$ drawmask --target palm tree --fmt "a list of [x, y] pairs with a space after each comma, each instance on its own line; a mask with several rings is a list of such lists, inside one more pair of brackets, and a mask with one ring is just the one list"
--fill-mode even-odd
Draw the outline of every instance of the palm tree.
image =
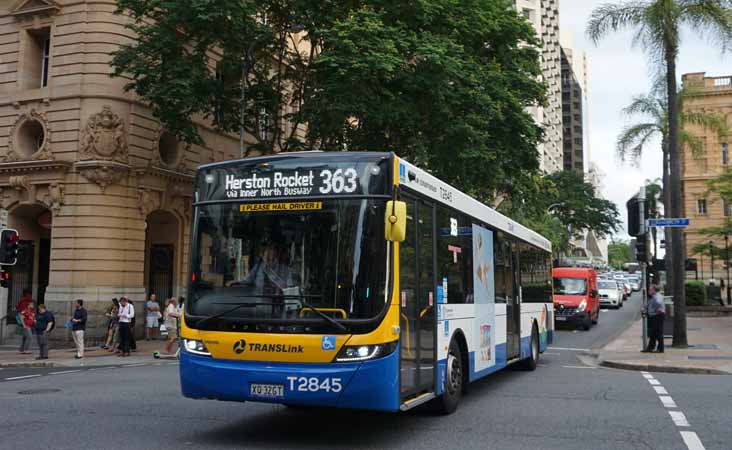
[[[718, 42], [724, 51], [732, 36], [732, 17], [729, 0], [636, 0], [620, 4], [605, 4], [593, 10], [587, 28], [587, 34], [596, 43], [611, 32], [632, 27], [635, 31], [633, 43], [639, 45], [646, 51], [654, 67], [659, 68], [666, 78], [666, 94], [668, 109], [668, 152], [670, 168], [669, 177], [671, 215], [680, 217], [682, 205], [681, 184], [681, 163], [679, 155], [679, 111], [676, 72], [676, 66], [680, 45], [680, 34], [682, 27], [686, 26]], [[671, 252], [673, 273], [677, 274], [672, 280], [675, 313], [673, 347], [687, 347], [686, 310], [683, 273], [685, 261], [681, 229], [675, 227], [672, 231]]]
[[[668, 217], [671, 210], [668, 155], [668, 112], [667, 103], [664, 93], [665, 89], [654, 89], [653, 93], [634, 97], [630, 105], [623, 109], [623, 114], [630, 117], [639, 116], [646, 120], [625, 127], [618, 138], [616, 146], [617, 155], [622, 162], [629, 161], [637, 164], [645, 147], [652, 138], [660, 137], [663, 157], [662, 184], [666, 188], [662, 190], [663, 196], [664, 215]], [[690, 149], [695, 156], [701, 155], [704, 150], [704, 141], [686, 129], [686, 125], [698, 125], [711, 130], [718, 136], [725, 136], [728, 132], [724, 117], [718, 114], [684, 109], [684, 100], [694, 94], [687, 87], [679, 92], [678, 98], [680, 107], [679, 124], [679, 139], [681, 144]], [[670, 261], [670, 252], [666, 252], [665, 258], [667, 278], [672, 279], [673, 273]], [[671, 228], [665, 228], [664, 232], [667, 248], [671, 242]], [[655, 229], [652, 229], [655, 251]], [[657, 85], [661, 86], [666, 83], [661, 79]]]

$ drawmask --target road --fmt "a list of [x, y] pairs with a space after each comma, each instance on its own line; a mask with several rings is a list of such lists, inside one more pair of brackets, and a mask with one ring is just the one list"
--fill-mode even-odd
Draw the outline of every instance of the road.
[[[582, 350], [600, 347], [632, 320], [639, 303], [637, 296], [622, 310], [602, 312], [598, 326], [587, 332], [560, 331], [555, 346], [542, 356], [537, 371], [506, 370], [473, 384], [456, 413], [440, 417], [424, 411], [390, 414], [335, 410], [294, 410], [279, 406], [187, 400], [180, 396], [176, 363], [164, 362], [146, 366], [101, 368], [70, 373], [61, 370], [9, 369], [0, 370], [0, 418], [7, 437], [0, 441], [0, 449], [212, 449], [235, 448], [260, 449], [573, 449], [669, 449], [732, 449], [729, 405], [732, 399], [732, 377], [718, 376], [654, 374], [598, 368], [579, 356]], [[663, 406], [669, 396], [676, 408]], [[25, 375], [40, 375], [32, 378], [5, 380]]]

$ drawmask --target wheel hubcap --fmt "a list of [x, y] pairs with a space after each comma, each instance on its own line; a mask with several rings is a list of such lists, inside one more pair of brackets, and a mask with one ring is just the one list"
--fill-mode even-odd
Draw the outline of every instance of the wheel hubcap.
[[447, 389], [450, 394], [455, 394], [459, 390], [461, 381], [461, 368], [458, 359], [451, 353], [448, 357], [447, 372]]

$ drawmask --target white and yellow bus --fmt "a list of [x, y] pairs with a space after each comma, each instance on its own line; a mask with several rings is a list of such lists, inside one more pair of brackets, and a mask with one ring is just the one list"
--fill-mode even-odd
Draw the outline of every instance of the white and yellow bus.
[[303, 152], [211, 164], [200, 167], [197, 178], [191, 238], [189, 298], [181, 328], [180, 372], [182, 391], [185, 397], [397, 411], [430, 402], [445, 413], [454, 411], [468, 383], [517, 362], [532, 370], [553, 337], [553, 320], [550, 245], [549, 241], [391, 153], [351, 152]]

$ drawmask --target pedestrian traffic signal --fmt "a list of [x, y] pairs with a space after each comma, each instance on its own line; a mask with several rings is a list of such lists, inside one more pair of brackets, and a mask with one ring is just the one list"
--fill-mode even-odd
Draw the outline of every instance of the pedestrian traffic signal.
[[641, 200], [635, 196], [626, 203], [628, 218], [628, 234], [633, 237], [637, 237], [642, 233], [641, 208], [644, 208], [643, 213], [644, 218], [648, 218], [648, 202]]
[[636, 257], [637, 261], [642, 262], [647, 262], [648, 257], [647, 252], [647, 241], [645, 235], [641, 235], [643, 236], [639, 236], [635, 244], [636, 248]]
[[19, 236], [17, 231], [13, 229], [3, 229], [0, 233], [0, 264], [5, 265], [15, 265], [17, 261], [18, 253]]
[[4, 288], [8, 288], [10, 284], [11, 279], [11, 275], [9, 271], [10, 270], [0, 270], [0, 287]]

